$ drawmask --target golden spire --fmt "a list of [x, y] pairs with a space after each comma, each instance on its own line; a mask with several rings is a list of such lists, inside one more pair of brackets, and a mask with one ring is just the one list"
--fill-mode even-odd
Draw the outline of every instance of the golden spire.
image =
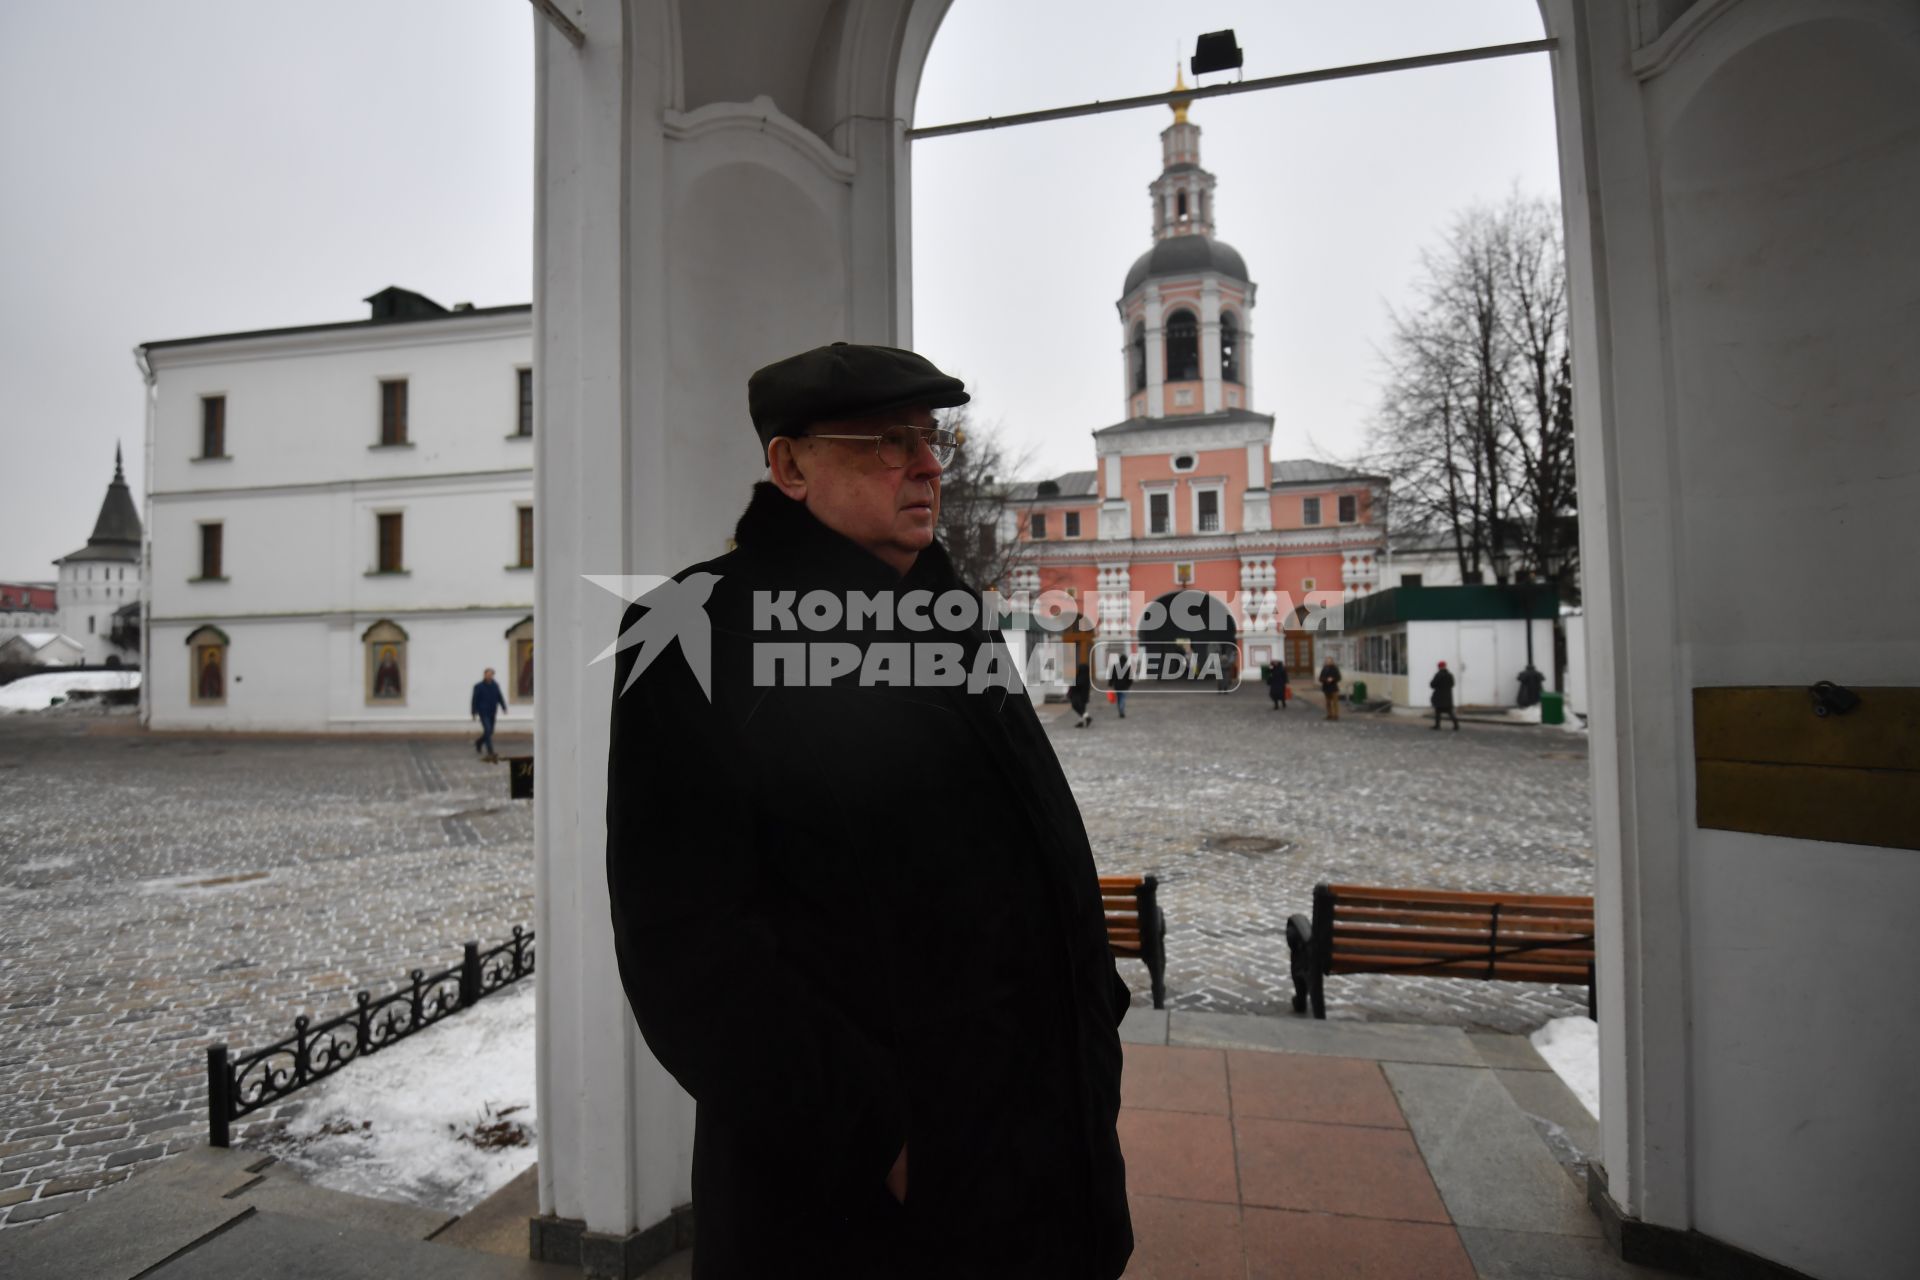
[[[1187, 114], [1191, 99], [1180, 98], [1175, 100], [1170, 104], [1173, 112], [1175, 124], [1184, 124], [1188, 122]], [[1176, 60], [1176, 84], [1173, 92], [1179, 92], [1188, 88], [1184, 81], [1183, 70]]]

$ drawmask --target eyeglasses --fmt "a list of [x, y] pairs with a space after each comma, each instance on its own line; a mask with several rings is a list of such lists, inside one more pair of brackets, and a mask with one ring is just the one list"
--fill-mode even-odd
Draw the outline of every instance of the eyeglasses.
[[931, 451], [937, 463], [944, 467], [951, 461], [961, 441], [961, 436], [953, 431], [937, 428], [922, 428], [908, 423], [888, 427], [877, 433], [846, 434], [832, 433], [812, 433], [800, 438], [858, 441], [873, 441], [877, 454], [885, 466], [896, 469], [905, 467], [917, 453], [920, 444], [924, 442]]

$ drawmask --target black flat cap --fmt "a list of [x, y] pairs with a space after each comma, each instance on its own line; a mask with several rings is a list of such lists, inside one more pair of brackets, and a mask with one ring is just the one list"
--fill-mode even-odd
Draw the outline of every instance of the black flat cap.
[[942, 408], [963, 405], [971, 399], [960, 380], [940, 371], [931, 362], [911, 351], [891, 347], [837, 342], [780, 360], [753, 373], [748, 381], [749, 411], [763, 448], [776, 435], [795, 435], [810, 424], [920, 406]]

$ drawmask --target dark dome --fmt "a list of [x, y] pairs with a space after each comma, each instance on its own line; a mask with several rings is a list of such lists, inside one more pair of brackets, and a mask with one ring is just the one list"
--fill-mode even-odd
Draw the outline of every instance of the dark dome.
[[1161, 240], [1150, 250], [1139, 257], [1128, 272], [1123, 289], [1123, 297], [1129, 295], [1148, 278], [1192, 274], [1205, 271], [1213, 271], [1241, 281], [1248, 281], [1246, 266], [1239, 253], [1225, 242], [1202, 235], [1184, 235]]

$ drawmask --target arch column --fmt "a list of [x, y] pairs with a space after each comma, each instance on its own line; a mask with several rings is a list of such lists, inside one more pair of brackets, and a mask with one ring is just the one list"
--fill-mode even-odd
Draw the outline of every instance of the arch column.
[[[606, 771], [612, 664], [593, 659], [614, 638], [625, 601], [587, 576], [635, 587], [721, 552], [763, 464], [745, 412], [745, 378], [758, 365], [830, 339], [906, 344], [910, 270], [906, 125], [920, 71], [946, 0], [875, 0], [824, 16], [810, 39], [756, 48], [764, 85], [738, 75], [732, 50], [670, 0], [574, 0], [565, 7], [587, 38], [578, 49], [536, 14], [536, 472], [536, 887], [540, 1216], [533, 1225], [534, 1256], [582, 1264], [592, 1276], [634, 1276], [685, 1241], [673, 1211], [689, 1201], [693, 1105], [644, 1046], [615, 969], [605, 871]], [[740, 39], [792, 16], [777, 0], [760, 0], [741, 15]], [[688, 102], [689, 86], [725, 86], [742, 100]]]
[[1158, 285], [1149, 281], [1144, 296], [1146, 335], [1146, 417], [1157, 418], [1165, 416], [1165, 352], [1164, 313]]
[[1222, 354], [1220, 331], [1221, 303], [1218, 280], [1210, 276], [1202, 282], [1199, 342], [1203, 387], [1203, 412], [1218, 413], [1224, 406], [1220, 363]]

